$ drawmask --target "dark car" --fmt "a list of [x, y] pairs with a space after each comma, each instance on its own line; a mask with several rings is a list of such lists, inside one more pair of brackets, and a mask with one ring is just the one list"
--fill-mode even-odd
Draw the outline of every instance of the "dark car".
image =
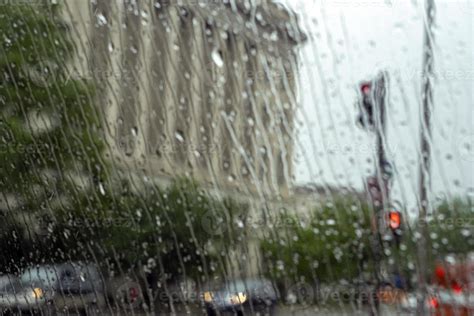
[[19, 278], [13, 279], [7, 285], [0, 289], [0, 312], [20, 312], [27, 311], [45, 314], [54, 314], [60, 311], [79, 313], [90, 315], [106, 308], [111, 297], [117, 302], [133, 307], [141, 300], [141, 292], [139, 284], [129, 280], [115, 281], [114, 294], [111, 296], [101, 275], [98, 268], [92, 264], [70, 263], [62, 264], [40, 265], [26, 269]]
[[227, 314], [235, 315], [252, 314], [259, 312], [265, 315], [273, 315], [277, 299], [277, 294], [273, 285], [270, 281], [263, 279], [240, 279], [226, 282], [211, 286], [209, 290], [203, 293], [203, 299], [205, 306], [208, 315]]

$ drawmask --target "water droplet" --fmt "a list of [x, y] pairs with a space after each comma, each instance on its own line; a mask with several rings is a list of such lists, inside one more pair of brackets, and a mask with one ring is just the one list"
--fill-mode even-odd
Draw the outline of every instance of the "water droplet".
[[179, 142], [183, 143], [184, 141], [184, 137], [182, 132], [180, 131], [176, 131], [175, 133], [175, 137]]
[[102, 195], [105, 195], [106, 194], [105, 189], [102, 183], [99, 183], [99, 190]]
[[278, 41], [278, 33], [275, 31], [271, 33], [270, 38], [271, 41]]
[[281, 271], [283, 271], [285, 267], [283, 261], [279, 260], [277, 262], [277, 269]]
[[217, 66], [219, 67], [223, 67], [224, 63], [224, 62], [222, 58], [221, 54], [218, 49], [214, 49], [211, 55], [212, 59]]
[[328, 219], [326, 222], [326, 224], [332, 226], [336, 224], [336, 221], [333, 219]]
[[99, 26], [103, 26], [107, 24], [107, 20], [105, 16], [103, 14], [99, 13], [97, 16], [97, 21]]

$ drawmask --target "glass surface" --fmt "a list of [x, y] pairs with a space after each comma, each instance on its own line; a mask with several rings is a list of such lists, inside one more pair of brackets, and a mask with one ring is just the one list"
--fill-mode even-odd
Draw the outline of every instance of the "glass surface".
[[[5, 312], [69, 315], [213, 315], [225, 312], [241, 315], [321, 315], [474, 314], [472, 303], [474, 272], [474, 211], [473, 2], [468, 0], [145, 0], [0, 0], [0, 288], [0, 316]], [[19, 283], [35, 287], [12, 300], [9, 294]], [[56, 282], [54, 292], [41, 288]], [[247, 296], [245, 285], [256, 292]]]

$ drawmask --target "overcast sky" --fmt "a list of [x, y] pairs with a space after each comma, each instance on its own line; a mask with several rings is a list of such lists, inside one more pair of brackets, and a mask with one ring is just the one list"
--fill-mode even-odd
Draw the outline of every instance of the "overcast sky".
[[[287, 2], [300, 16], [301, 22], [310, 38], [301, 53], [300, 86], [301, 104], [298, 118], [299, 124], [296, 163], [296, 183], [314, 182], [320, 184], [342, 185], [362, 188], [363, 179], [374, 172], [373, 152], [375, 145], [373, 136], [355, 125], [357, 110], [354, 104], [357, 84], [361, 80], [369, 78], [382, 69], [388, 70], [390, 77], [388, 120], [388, 137], [390, 158], [394, 162], [397, 171], [393, 185], [393, 198], [408, 205], [411, 213], [416, 214], [416, 200], [418, 185], [419, 122], [422, 55], [423, 45], [424, 1], [406, 0], [334, 0], [328, 1], [292, 0]], [[474, 160], [473, 49], [473, 3], [469, 0], [437, 0], [435, 39], [435, 72], [436, 76], [433, 127], [433, 198], [446, 196], [467, 195], [474, 196]]]

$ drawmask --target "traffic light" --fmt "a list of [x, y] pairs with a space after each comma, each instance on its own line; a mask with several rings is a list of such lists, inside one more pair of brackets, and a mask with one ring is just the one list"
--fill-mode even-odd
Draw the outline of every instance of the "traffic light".
[[395, 210], [391, 210], [388, 214], [388, 223], [389, 227], [392, 232], [394, 239], [396, 245], [399, 246], [401, 241], [402, 233], [402, 216], [400, 212]]
[[358, 117], [359, 124], [363, 127], [369, 127], [374, 125], [374, 112], [373, 91], [373, 87], [372, 82], [362, 82], [359, 86], [359, 91], [361, 98], [360, 106], [361, 112]]
[[388, 227], [387, 228], [391, 231], [393, 238], [390, 238], [398, 248], [399, 244], [400, 246], [402, 235], [402, 213], [396, 210], [391, 210], [386, 213], [386, 222]]
[[388, 217], [388, 221], [389, 227], [392, 231], [398, 231], [401, 227], [401, 213], [397, 211], [389, 211]]

